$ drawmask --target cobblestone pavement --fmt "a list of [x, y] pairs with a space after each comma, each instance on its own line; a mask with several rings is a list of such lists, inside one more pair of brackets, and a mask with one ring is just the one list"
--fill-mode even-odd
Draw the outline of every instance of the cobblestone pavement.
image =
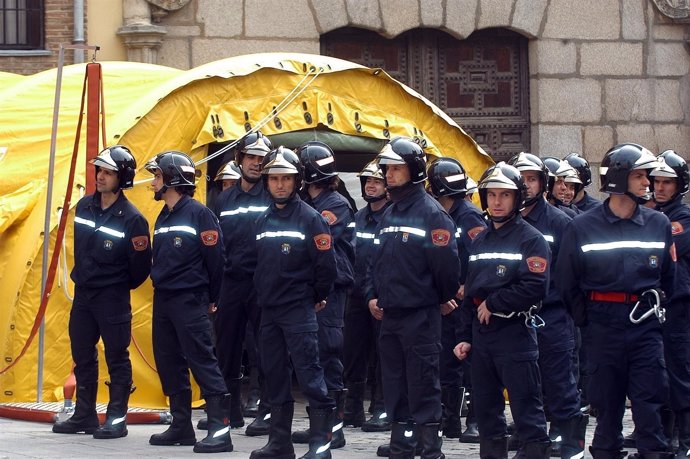
[[[192, 452], [192, 447], [165, 447], [148, 445], [148, 440], [151, 434], [161, 432], [168, 427], [161, 425], [128, 425], [129, 434], [126, 438], [111, 440], [97, 440], [88, 435], [63, 435], [51, 433], [51, 424], [22, 421], [4, 418], [0, 418], [0, 458], [50, 458], [140, 457], [157, 458], [180, 457], [200, 457]], [[357, 458], [375, 458], [377, 446], [388, 441], [388, 433], [364, 433], [360, 429], [346, 428], [345, 432], [347, 444], [344, 448], [332, 451], [334, 459]], [[234, 449], [233, 453], [221, 453], [213, 456], [248, 458], [252, 450], [262, 447], [268, 437], [249, 437], [244, 435], [244, 428], [232, 430]], [[479, 445], [461, 444], [455, 439], [444, 439], [443, 451], [448, 458], [479, 458]], [[306, 428], [308, 424], [304, 403], [298, 400], [292, 429]], [[625, 434], [632, 430], [631, 412], [627, 409], [624, 424]], [[595, 422], [593, 419], [588, 428], [587, 443], [591, 444]], [[298, 457], [307, 450], [306, 445], [294, 445]], [[194, 410], [194, 422], [205, 415], [202, 410]], [[197, 431], [197, 439], [203, 439], [204, 431]], [[245, 422], [250, 422], [251, 418], [246, 418]], [[509, 417], [509, 408], [505, 411]]]

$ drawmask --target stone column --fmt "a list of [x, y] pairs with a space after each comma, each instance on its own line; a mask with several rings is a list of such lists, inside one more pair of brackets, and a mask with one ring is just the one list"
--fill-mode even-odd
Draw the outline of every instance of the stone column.
[[158, 49], [161, 45], [166, 32], [165, 28], [151, 23], [151, 12], [149, 3], [145, 0], [123, 0], [123, 27], [119, 28], [117, 33], [122, 39], [127, 50], [127, 60], [129, 61], [156, 64]]

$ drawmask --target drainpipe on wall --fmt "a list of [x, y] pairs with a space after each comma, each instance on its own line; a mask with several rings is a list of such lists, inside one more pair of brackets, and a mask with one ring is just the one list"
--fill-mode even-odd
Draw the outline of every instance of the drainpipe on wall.
[[[74, 0], [74, 31], [73, 44], [85, 44], [84, 23], [84, 0]], [[75, 64], [84, 62], [84, 50], [80, 49], [74, 49], [74, 62]]]

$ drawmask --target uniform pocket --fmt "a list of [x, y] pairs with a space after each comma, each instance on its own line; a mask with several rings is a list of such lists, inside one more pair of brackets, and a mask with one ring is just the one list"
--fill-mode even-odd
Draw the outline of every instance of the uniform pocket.
[[413, 346], [412, 351], [415, 361], [411, 368], [416, 368], [420, 383], [424, 385], [434, 385], [439, 378], [439, 357], [442, 347], [440, 343], [431, 343]]

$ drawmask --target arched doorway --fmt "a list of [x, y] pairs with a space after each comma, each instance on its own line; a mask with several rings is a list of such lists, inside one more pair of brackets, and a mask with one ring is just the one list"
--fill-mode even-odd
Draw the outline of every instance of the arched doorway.
[[414, 29], [388, 40], [374, 31], [352, 28], [334, 30], [321, 36], [321, 53], [355, 62], [370, 67], [381, 67], [395, 78], [418, 91], [442, 109], [470, 134], [496, 160], [507, 159], [515, 153], [530, 150], [529, 79], [526, 38], [514, 32], [502, 29], [487, 29], [475, 32], [465, 40], [459, 40], [441, 31], [430, 29]]

